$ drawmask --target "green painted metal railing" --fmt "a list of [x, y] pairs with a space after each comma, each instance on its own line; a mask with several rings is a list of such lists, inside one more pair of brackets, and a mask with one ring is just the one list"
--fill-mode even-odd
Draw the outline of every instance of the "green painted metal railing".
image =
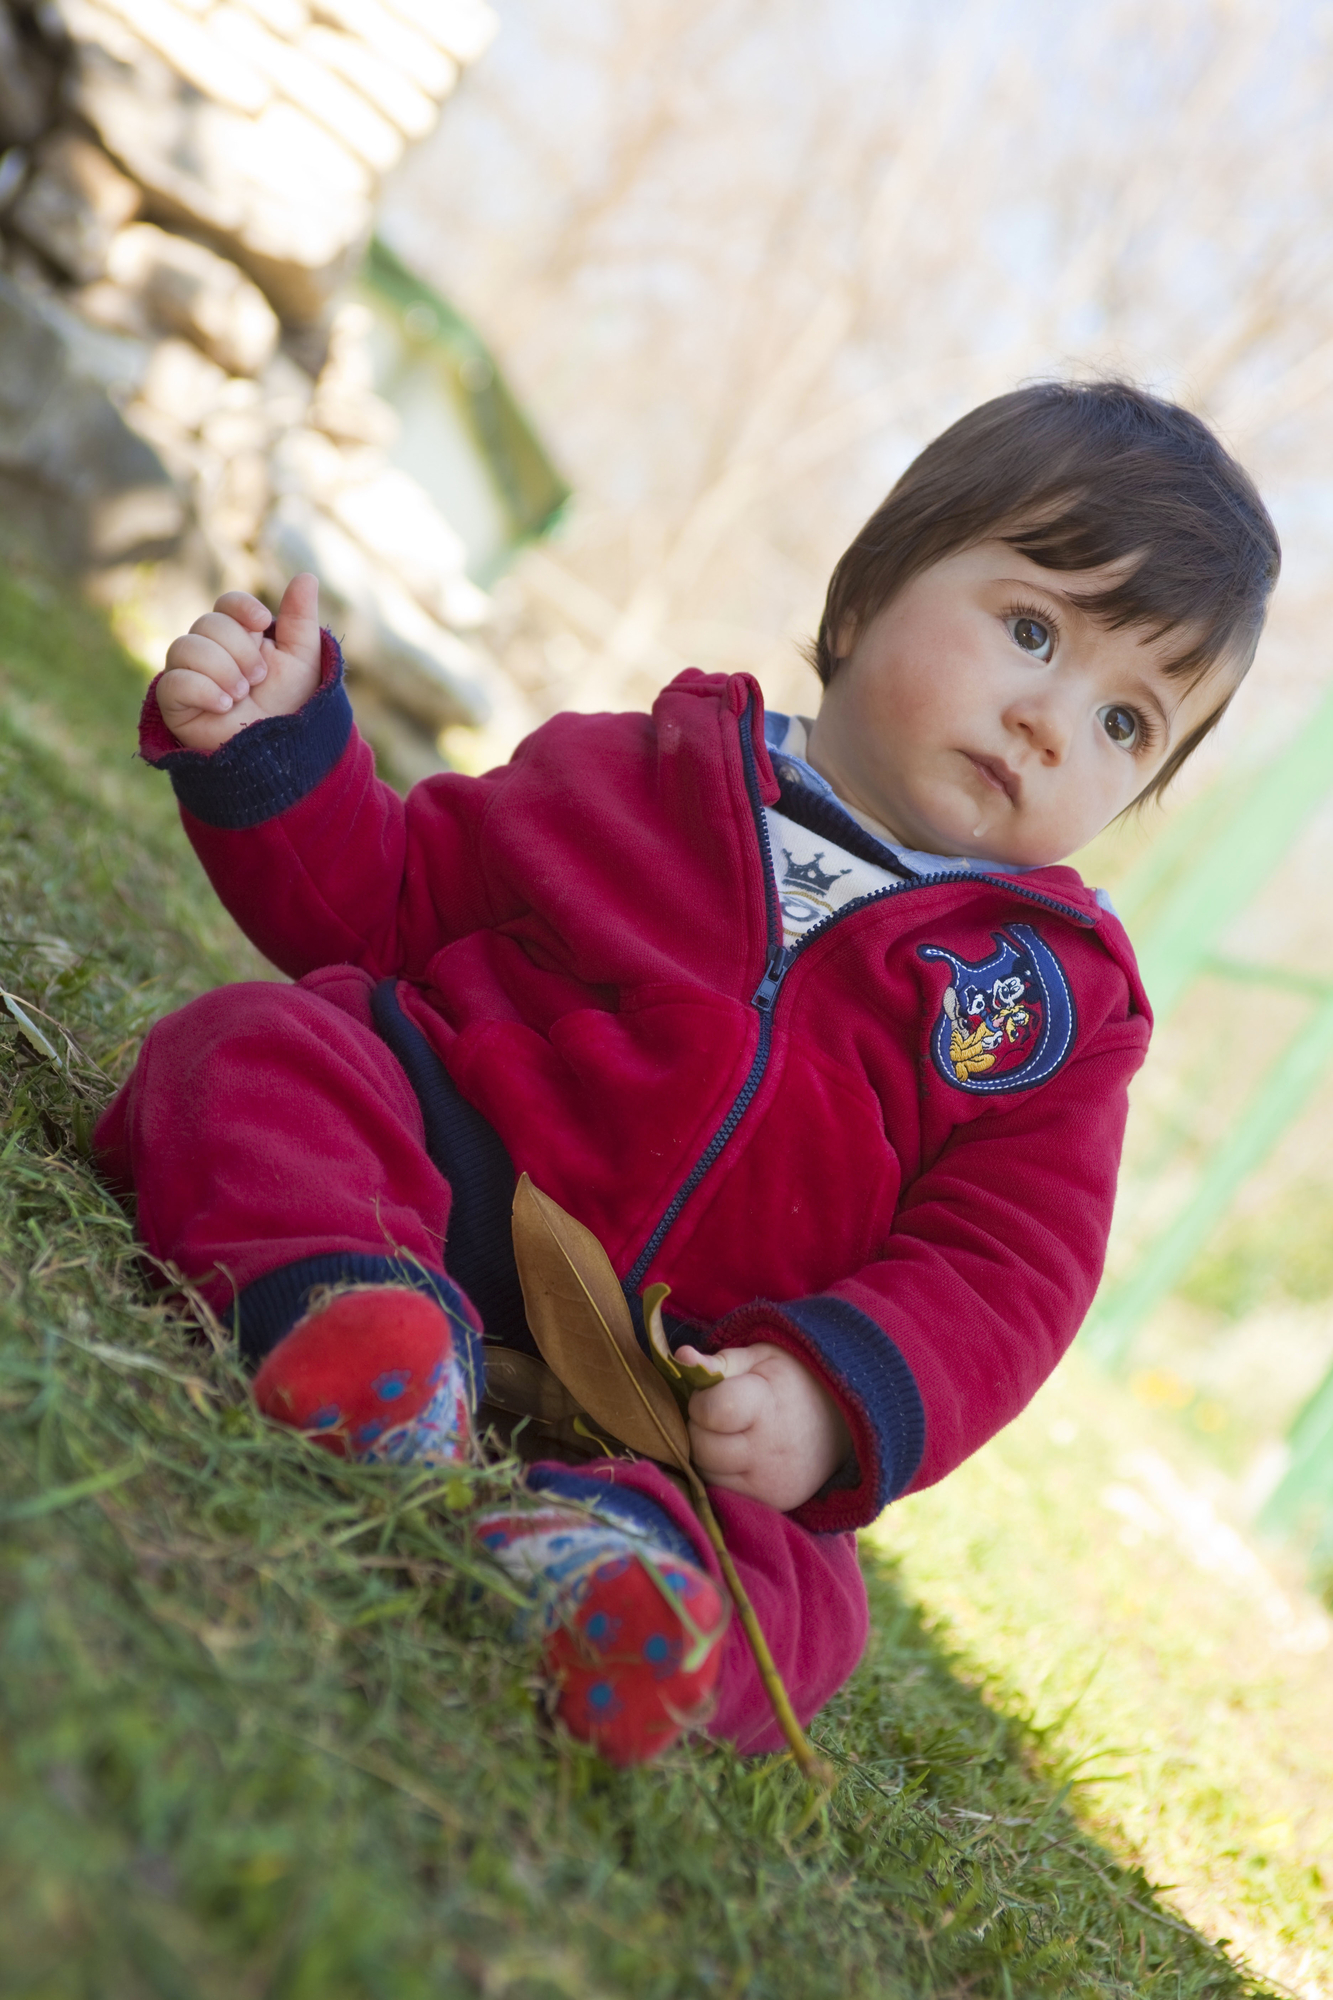
[[[1179, 1005], [1196, 979], [1207, 975], [1302, 995], [1310, 1001], [1309, 1017], [1261, 1073], [1243, 1111], [1212, 1154], [1187, 1202], [1147, 1247], [1126, 1277], [1100, 1294], [1080, 1341], [1107, 1368], [1124, 1369], [1140, 1326], [1180, 1280], [1223, 1218], [1240, 1188], [1307, 1105], [1333, 1060], [1333, 984], [1285, 968], [1241, 962], [1217, 953], [1223, 935], [1254, 900], [1317, 808], [1333, 793], [1333, 688], [1296, 740], [1252, 778], [1216, 788], [1180, 817], [1124, 886], [1119, 897], [1159, 1024]], [[1291, 1427], [1289, 1468], [1264, 1510], [1263, 1526], [1282, 1532], [1326, 1515], [1333, 1533], [1333, 1369]]]
[[498, 364], [479, 332], [440, 294], [406, 266], [380, 238], [371, 241], [360, 276], [366, 290], [410, 328], [421, 326], [429, 331], [412, 335], [418, 346], [431, 350], [452, 400], [462, 414], [495, 484], [507, 516], [514, 547], [550, 530], [570, 497], [571, 489], [552, 462], [536, 432], [511, 391]]

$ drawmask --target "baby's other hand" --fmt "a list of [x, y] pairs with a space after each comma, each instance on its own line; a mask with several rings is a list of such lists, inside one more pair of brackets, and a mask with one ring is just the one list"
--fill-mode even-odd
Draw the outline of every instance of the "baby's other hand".
[[755, 1498], [785, 1513], [800, 1505], [818, 1491], [852, 1452], [851, 1438], [836, 1401], [811, 1372], [791, 1354], [771, 1343], [758, 1343], [749, 1347], [725, 1349], [705, 1356], [688, 1345], [677, 1350], [677, 1360], [723, 1371], [725, 1379], [715, 1386], [694, 1392], [689, 1401], [689, 1432], [694, 1463], [707, 1483]]
[[273, 616], [256, 597], [241, 591], [228, 592], [167, 650], [166, 667], [157, 684], [157, 701], [166, 726], [186, 748], [210, 752], [265, 715], [295, 713], [319, 686], [321, 654], [317, 579], [302, 573], [288, 583], [277, 613], [275, 638], [264, 638]]

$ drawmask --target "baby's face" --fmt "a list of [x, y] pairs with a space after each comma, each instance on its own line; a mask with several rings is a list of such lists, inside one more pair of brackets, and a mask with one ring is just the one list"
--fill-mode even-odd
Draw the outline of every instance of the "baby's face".
[[1133, 629], [1109, 630], [1079, 607], [1079, 594], [1107, 587], [1109, 572], [1051, 572], [994, 539], [949, 557], [916, 576], [862, 631], [841, 635], [843, 658], [824, 696], [810, 740], [809, 759], [846, 802], [886, 824], [908, 848], [1029, 866], [1059, 861], [1086, 843], [1142, 790], [1189, 731], [1211, 714], [1230, 686], [1229, 670], [1213, 669], [1192, 689], [1168, 677], [1163, 666], [1182, 646], [1179, 632], [1154, 641]]

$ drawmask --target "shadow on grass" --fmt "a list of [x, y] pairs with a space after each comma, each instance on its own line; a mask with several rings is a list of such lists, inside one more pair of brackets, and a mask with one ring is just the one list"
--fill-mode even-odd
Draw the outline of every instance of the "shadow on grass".
[[[1015, 1990], [1236, 1994], [1272, 1992], [1176, 1915], [1138, 1867], [1127, 1866], [1078, 1824], [1077, 1789], [1098, 1779], [1061, 1756], [1061, 1718], [1038, 1730], [1027, 1717], [998, 1709], [973, 1683], [966, 1664], [928, 1629], [929, 1612], [902, 1589], [895, 1561], [864, 1545], [861, 1552], [872, 1604], [873, 1636], [865, 1661], [848, 1688], [829, 1705], [815, 1732], [825, 1746], [850, 1759], [850, 1785], [877, 1794], [901, 1817], [898, 1835], [921, 1877], [937, 1885], [936, 1913], [942, 1932], [955, 1924], [983, 1925], [997, 1956], [1001, 1992], [1007, 1972]], [[1070, 1954], [1056, 1977], [1043, 1965], [1035, 1987], [1016, 1976], [1028, 1953], [1058, 1951], [1062, 1942]], [[993, 1990], [982, 1973], [979, 1991]]]

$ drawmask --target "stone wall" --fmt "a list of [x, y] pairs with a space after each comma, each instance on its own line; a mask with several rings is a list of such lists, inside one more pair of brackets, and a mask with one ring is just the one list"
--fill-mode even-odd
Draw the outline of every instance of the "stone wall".
[[355, 697], [369, 732], [402, 777], [433, 767], [441, 728], [480, 724], [516, 699], [484, 641], [490, 603], [465, 575], [462, 543], [420, 487], [390, 463], [396, 416], [372, 391], [366, 309], [345, 297], [369, 239], [380, 178], [432, 125], [464, 66], [485, 48], [497, 23], [485, 0], [0, 0], [0, 500], [53, 559], [84, 576], [150, 658], [225, 587], [272, 592], [295, 566], [317, 571], [327, 619], [344, 635]]

